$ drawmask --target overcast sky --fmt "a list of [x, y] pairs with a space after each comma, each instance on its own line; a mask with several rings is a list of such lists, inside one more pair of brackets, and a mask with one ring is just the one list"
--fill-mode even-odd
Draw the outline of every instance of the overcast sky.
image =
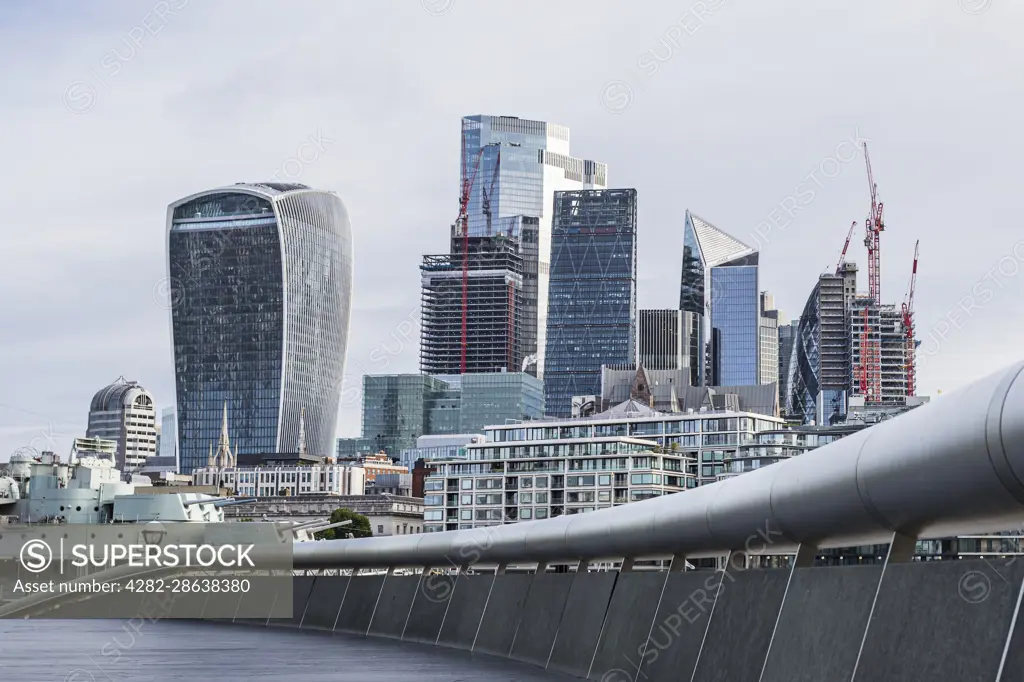
[[173, 200], [210, 187], [277, 177], [337, 191], [350, 210], [355, 240], [354, 306], [339, 435], [359, 435], [361, 373], [418, 371], [419, 260], [424, 253], [444, 252], [457, 207], [460, 116], [479, 113], [542, 119], [570, 127], [572, 155], [607, 162], [611, 187], [635, 187], [639, 202], [639, 302], [642, 308], [677, 305], [685, 208], [762, 250], [761, 284], [786, 314], [797, 318], [819, 273], [834, 266], [851, 221], [860, 222], [848, 258], [864, 266], [863, 225], [869, 201], [864, 164], [849, 142], [867, 139], [887, 219], [882, 241], [882, 299], [900, 303], [908, 283], [915, 239], [922, 240], [916, 309], [922, 345], [921, 394], [949, 391], [1020, 359], [1024, 234], [1018, 226], [1024, 135], [1019, 117], [1024, 107], [1024, 6], [1014, 0], [872, 0], [853, 3], [735, 0], [663, 1], [571, 0], [275, 1], [183, 0], [73, 3], [0, 1], [0, 228], [0, 460], [24, 444], [66, 452], [74, 435], [83, 435], [90, 397], [121, 374], [150, 388], [160, 409], [174, 404], [173, 366], [164, 290], [166, 206]]

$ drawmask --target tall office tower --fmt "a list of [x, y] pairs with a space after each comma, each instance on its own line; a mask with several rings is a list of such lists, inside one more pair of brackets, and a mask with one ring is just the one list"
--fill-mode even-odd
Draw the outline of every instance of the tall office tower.
[[683, 262], [681, 280], [680, 309], [705, 317], [708, 321], [701, 324], [701, 343], [706, 346], [708, 361], [700, 379], [701, 384], [739, 386], [757, 384], [760, 355], [760, 304], [758, 284], [758, 251], [734, 238], [687, 210], [685, 216]]
[[463, 256], [454, 249], [461, 239], [453, 238], [452, 254], [425, 255], [421, 267], [421, 319], [420, 368], [424, 374], [456, 375], [462, 372], [462, 350], [463, 322], [466, 326], [467, 345], [465, 359], [466, 372], [520, 372], [526, 356], [536, 348], [536, 298], [537, 259], [536, 220], [526, 219], [521, 225], [520, 239], [502, 235], [469, 238], [468, 271], [464, 273]]
[[148, 459], [156, 455], [157, 437], [155, 408], [152, 396], [136, 382], [121, 378], [97, 392], [91, 401], [86, 438], [99, 438], [116, 442], [115, 460], [118, 468], [127, 473], [140, 469]]
[[572, 414], [572, 396], [600, 395], [602, 366], [635, 362], [636, 316], [636, 258], [637, 194], [635, 189], [556, 191], [552, 231], [552, 258], [550, 276], [548, 331], [546, 343], [547, 366], [545, 372], [545, 410], [548, 415], [566, 417]]
[[782, 396], [783, 411], [791, 418], [820, 424], [837, 421], [847, 415], [854, 357], [851, 342], [851, 310], [856, 294], [857, 267], [854, 262], [843, 263], [840, 272], [821, 274], [808, 299], [800, 318], [789, 365], [788, 394]]
[[689, 385], [699, 385], [699, 367], [704, 361], [704, 352], [699, 343], [700, 336], [699, 325], [703, 318], [695, 313], [669, 309], [662, 310], [648, 309], [639, 311], [638, 322], [638, 364], [649, 370], [687, 370], [690, 374]]
[[238, 184], [191, 195], [170, 205], [167, 218], [172, 335], [176, 372], [178, 456], [183, 475], [206, 464], [210, 448], [218, 443], [225, 403], [229, 414], [232, 444], [241, 455], [289, 451], [297, 441], [303, 412], [306, 444], [310, 453], [321, 455], [332, 453], [349, 327], [352, 281], [352, 235], [347, 211], [336, 194], [291, 183]]
[[506, 116], [474, 115], [462, 119], [463, 158], [460, 179], [476, 173], [467, 208], [468, 233], [471, 237], [502, 234], [517, 237], [524, 217], [538, 219], [539, 265], [537, 276], [537, 322], [536, 349], [526, 348], [527, 355], [538, 354], [536, 374], [543, 377], [545, 359], [549, 272], [552, 249], [551, 237], [553, 194], [558, 190], [598, 189], [607, 187], [607, 167], [602, 163], [570, 156], [569, 129], [561, 125]]
[[770, 293], [765, 291], [760, 293], [759, 355], [758, 378], [757, 383], [762, 384], [777, 383], [779, 379], [779, 366], [778, 359], [779, 348], [778, 343], [779, 311], [775, 309], [774, 298]]

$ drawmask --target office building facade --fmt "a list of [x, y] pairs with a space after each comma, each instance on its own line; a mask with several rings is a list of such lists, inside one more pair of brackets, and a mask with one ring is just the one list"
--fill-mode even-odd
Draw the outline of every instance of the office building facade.
[[331, 451], [337, 417], [349, 327], [352, 279], [352, 235], [347, 211], [337, 195], [296, 184], [271, 183], [241, 184], [194, 194], [169, 205], [167, 227], [172, 337], [176, 377], [177, 449], [183, 475], [206, 463], [210, 445], [218, 441], [224, 404], [228, 403], [232, 425], [231, 439], [239, 453], [289, 450], [297, 440], [304, 412], [305, 438], [310, 451], [320, 455]]
[[680, 309], [702, 316], [705, 320], [701, 325], [702, 337], [700, 342], [707, 350], [707, 362], [699, 383], [718, 385], [750, 385], [759, 383], [760, 345], [760, 304], [758, 282], [759, 252], [688, 211], [685, 215], [684, 228], [683, 262], [681, 280]]
[[704, 350], [699, 342], [702, 337], [699, 327], [704, 318], [696, 313], [671, 309], [657, 310], [639, 310], [638, 323], [638, 364], [650, 370], [686, 370], [689, 375], [689, 385], [700, 386], [701, 368], [704, 362]]
[[469, 374], [461, 376], [461, 402], [459, 410], [459, 427], [456, 433], [467, 434], [480, 433], [489, 425], [540, 418], [545, 415], [545, 401], [544, 382], [527, 373], [515, 372], [509, 373]]
[[[475, 115], [462, 118], [462, 163], [460, 179], [476, 174], [467, 209], [468, 235], [473, 236], [509, 235], [517, 238], [525, 217], [535, 219], [537, 225], [539, 262], [536, 283], [536, 351], [527, 349], [527, 355], [538, 354], [536, 373], [542, 377], [545, 360], [549, 270], [552, 251], [551, 238], [553, 195], [557, 190], [599, 189], [607, 187], [607, 167], [602, 163], [570, 156], [569, 129], [563, 125], [505, 116]], [[529, 290], [533, 286], [528, 277], [525, 287]]]
[[439, 377], [420, 374], [382, 375], [364, 375], [363, 380], [363, 402], [362, 437], [338, 439], [336, 452], [339, 459], [370, 453], [383, 452], [392, 457], [399, 457], [401, 452], [415, 447], [419, 438], [428, 435], [469, 434], [480, 433], [486, 425], [543, 418], [544, 412], [544, 384], [534, 376], [524, 373], [497, 372]]
[[431, 402], [441, 396], [449, 389], [446, 383], [432, 376], [420, 374], [401, 374], [397, 375], [363, 375], [362, 438], [371, 445], [373, 452], [383, 452], [396, 457], [401, 450], [413, 446], [417, 438], [432, 432], [430, 417]]
[[138, 471], [150, 459], [157, 455], [157, 435], [155, 406], [152, 395], [136, 382], [121, 377], [95, 394], [90, 404], [86, 437], [102, 439], [116, 443], [115, 458], [116, 467], [126, 473]]
[[602, 365], [629, 363], [635, 361], [636, 323], [636, 259], [637, 193], [632, 189], [586, 190], [555, 193], [552, 233], [552, 251], [548, 311], [548, 325], [545, 374], [545, 409], [549, 416], [571, 417], [573, 396], [599, 394]]
[[758, 379], [757, 383], [762, 384], [778, 383], [779, 377], [779, 365], [778, 361], [779, 353], [779, 311], [775, 309], [773, 296], [767, 292], [760, 292], [760, 301], [759, 350]]

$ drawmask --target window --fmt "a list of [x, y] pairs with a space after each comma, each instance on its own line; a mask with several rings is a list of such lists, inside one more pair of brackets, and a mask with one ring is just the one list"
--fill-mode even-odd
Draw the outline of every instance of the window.
[[528, 520], [532, 519], [532, 509], [526, 508], [520, 510], [520, 520]]
[[[424, 521], [438, 521], [442, 520], [442, 510], [424, 510]], [[383, 526], [379, 524], [378, 529], [378, 533], [383, 533]]]
[[598, 478], [598, 485], [603, 486], [607, 486], [611, 485], [611, 475], [600, 475]]
[[464, 490], [471, 490], [473, 487], [473, 483], [472, 479], [463, 479], [461, 483], [461, 488]]
[[461, 494], [461, 505], [471, 505], [473, 502], [473, 494]]
[[462, 509], [459, 514], [460, 520], [472, 520], [473, 514], [472, 509]]
[[537, 508], [535, 511], [535, 519], [546, 519], [548, 516], [548, 512], [547, 508]]
[[549, 497], [549, 492], [538, 492], [534, 495], [536, 495], [536, 504], [544, 504], [548, 503]]
[[548, 488], [548, 476], [541, 476], [535, 478], [536, 486], [534, 487], [541, 488]]
[[444, 495], [425, 495], [424, 500], [424, 506], [438, 506], [443, 505]]
[[611, 498], [611, 491], [598, 491], [598, 502], [610, 502]]
[[[431, 519], [427, 517], [425, 511], [425, 520], [440, 520], [441, 511], [436, 511], [437, 517], [436, 519]], [[384, 525], [378, 525], [377, 530], [378, 534], [384, 534]]]
[[532, 504], [533, 497], [532, 493], [520, 493], [519, 496], [519, 504]]
[[520, 479], [520, 488], [531, 488], [533, 483], [533, 477], [524, 477]]

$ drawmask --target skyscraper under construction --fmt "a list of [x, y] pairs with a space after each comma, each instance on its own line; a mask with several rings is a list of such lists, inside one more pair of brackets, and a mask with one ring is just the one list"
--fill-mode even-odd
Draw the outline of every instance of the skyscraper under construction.
[[[460, 253], [462, 239], [453, 236], [452, 254], [425, 255], [421, 267], [422, 284], [420, 364], [422, 373], [439, 375], [506, 371], [519, 372], [526, 358], [536, 347], [537, 221], [526, 217], [520, 224], [518, 238], [504, 235], [470, 237], [467, 255]], [[462, 352], [464, 320], [466, 325], [467, 346], [464, 358]]]
[[462, 118], [459, 216], [452, 230], [451, 254], [425, 257], [421, 267], [422, 281], [421, 371], [453, 374], [495, 370], [520, 371], [525, 362], [537, 376], [543, 376], [551, 250], [551, 224], [555, 190], [598, 189], [608, 186], [606, 165], [569, 156], [569, 131], [566, 126], [505, 116], [476, 115]]

